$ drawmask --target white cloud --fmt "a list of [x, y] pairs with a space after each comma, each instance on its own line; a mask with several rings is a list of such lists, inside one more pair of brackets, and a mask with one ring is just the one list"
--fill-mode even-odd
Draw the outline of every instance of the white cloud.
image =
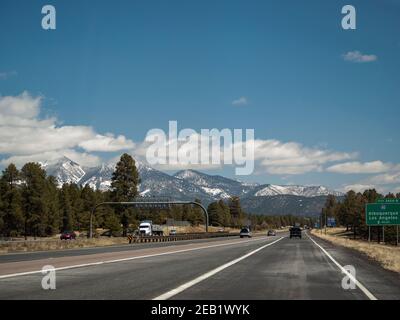
[[371, 184], [378, 185], [397, 184], [399, 184], [400, 182], [400, 171], [396, 171], [398, 172], [383, 173], [385, 174], [376, 175], [363, 180]]
[[301, 143], [293, 142], [283, 142], [276, 140], [255, 140], [255, 159], [260, 161], [260, 165], [267, 173], [274, 174], [287, 174], [291, 175], [298, 174], [302, 174], [313, 171], [318, 172], [322, 171], [322, 165], [329, 163], [347, 160], [355, 158], [358, 154], [354, 153], [337, 152], [325, 149], [304, 147]]
[[371, 176], [362, 180], [358, 182], [344, 187], [345, 190], [363, 191], [367, 189], [375, 189], [379, 192], [383, 194], [391, 192], [399, 192], [400, 188], [399, 183], [400, 185], [400, 170], [399, 165], [393, 165], [391, 171], [386, 173]]
[[232, 105], [237, 106], [243, 106], [248, 105], [248, 101], [246, 97], [239, 97], [241, 98], [232, 101]]
[[126, 149], [133, 149], [135, 145], [132, 141], [128, 139], [121, 135], [114, 137], [111, 133], [104, 135], [97, 134], [93, 139], [85, 140], [78, 145], [87, 151], [96, 151], [109, 152], [113, 152]]
[[8, 72], [0, 72], [0, 80], [6, 80], [11, 77], [14, 76], [18, 75], [17, 74], [17, 72], [15, 71], [12, 71]]
[[376, 61], [379, 58], [375, 55], [371, 54], [370, 55], [364, 54], [359, 51], [351, 51], [342, 55], [343, 59], [346, 61], [360, 63], [364, 63]]
[[22, 95], [16, 96], [10, 96], [0, 97], [0, 115], [6, 117], [13, 117], [25, 119], [31, 119], [37, 117], [40, 111], [40, 105], [43, 97], [39, 97], [34, 98], [26, 91], [21, 94]]
[[[134, 143], [130, 140], [121, 135], [116, 137], [112, 134], [103, 135], [98, 133], [90, 126], [62, 126], [57, 124], [57, 118], [40, 119], [40, 109], [42, 101], [42, 97], [33, 97], [28, 92], [24, 92], [17, 96], [10, 96], [0, 97], [0, 154], [8, 156], [8, 159], [2, 161], [32, 161], [47, 160], [43, 157], [53, 157], [57, 154], [61, 156], [70, 154], [72, 158], [79, 159], [81, 163], [93, 163], [97, 161], [96, 157], [88, 154], [87, 152], [112, 152], [130, 149], [134, 147]], [[84, 149], [83, 153], [80, 149]]]
[[383, 162], [378, 160], [378, 161], [367, 162], [363, 163], [359, 162], [349, 162], [337, 164], [329, 167], [326, 170], [330, 172], [345, 174], [369, 174], [386, 172], [394, 168], [393, 164]]
[[25, 163], [30, 162], [40, 162], [51, 161], [56, 160], [63, 156], [65, 156], [70, 159], [83, 166], [92, 167], [99, 165], [101, 161], [100, 157], [84, 152], [79, 152], [75, 150], [69, 149], [64, 150], [50, 151], [42, 153], [26, 155], [14, 155], [0, 161], [0, 166], [6, 166], [11, 163], [13, 163], [18, 167], [22, 167]]
[[[227, 163], [224, 159], [224, 147], [227, 147], [227, 154], [235, 155], [242, 154], [245, 160], [255, 162], [255, 170], [257, 174], [263, 174], [268, 173], [274, 175], [295, 175], [304, 174], [310, 172], [322, 172], [324, 165], [331, 163], [352, 159], [356, 157], [357, 153], [347, 153], [318, 148], [310, 148], [296, 142], [284, 142], [272, 139], [268, 140], [248, 140], [249, 145], [254, 145], [254, 156], [249, 153], [246, 156], [246, 140], [237, 142], [222, 144], [218, 150], [213, 150], [209, 152], [208, 138], [199, 134], [195, 134], [197, 143], [193, 144], [182, 144], [182, 142], [172, 141], [165, 140], [162, 144], [166, 148], [172, 144], [177, 144], [180, 153], [184, 153], [188, 152], [200, 155], [206, 153], [217, 157], [221, 165], [211, 164], [191, 164], [173, 163], [169, 157], [167, 150], [165, 150], [166, 161], [167, 165], [156, 165], [157, 168], [166, 170], [190, 168], [217, 169], [223, 165], [235, 165], [235, 157], [232, 157], [233, 163]], [[135, 155], [143, 159], [146, 157], [146, 153], [149, 143], [142, 142], [134, 149]], [[154, 159], [158, 159], [159, 155], [156, 155]]]
[[351, 185], [347, 185], [342, 188], [342, 191], [347, 192], [353, 190], [351, 191], [357, 192], [361, 192], [361, 193], [365, 191], [365, 190], [372, 189], [377, 189], [377, 191], [379, 192], [383, 192], [381, 191], [383, 190], [375, 188], [377, 187], [373, 185], [361, 184], [349, 184]]

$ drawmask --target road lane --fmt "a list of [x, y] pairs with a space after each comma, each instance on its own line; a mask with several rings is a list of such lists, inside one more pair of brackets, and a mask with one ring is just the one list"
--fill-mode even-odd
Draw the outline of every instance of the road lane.
[[345, 290], [340, 286], [343, 276], [335, 265], [308, 238], [292, 239], [286, 238], [275, 245], [252, 256], [240, 263], [191, 288], [171, 299], [200, 299], [205, 298], [213, 300], [224, 299], [240, 300], [253, 299], [267, 300], [272, 299], [326, 299], [330, 300], [341, 299], [366, 299], [365, 295], [359, 290]]
[[0, 279], [5, 278], [41, 272], [43, 266], [52, 265], [57, 270], [98, 265], [109, 263], [113, 263], [150, 257], [168, 254], [172, 254], [196, 250], [201, 250], [215, 247], [235, 245], [241, 245], [248, 242], [258, 242], [263, 240], [267, 237], [259, 237], [251, 239], [222, 240], [217, 242], [213, 241], [196, 243], [190, 243], [182, 244], [178, 243], [174, 246], [145, 246], [140, 249], [134, 250], [127, 250], [107, 252], [98, 254], [81, 255], [52, 258], [19, 261], [15, 262], [8, 262], [0, 264]]
[[354, 250], [335, 245], [329, 242], [314, 236], [311, 236], [314, 240], [324, 248], [339, 263], [343, 266], [348, 265], [354, 266], [356, 271], [356, 278], [369, 289], [371, 290], [373, 294], [378, 300], [383, 299], [400, 300], [400, 274], [382, 268], [382, 266], [377, 262], [369, 258], [364, 254], [356, 250]]
[[[45, 290], [41, 288], [42, 275], [39, 274], [0, 279], [0, 299], [152, 299], [192, 281], [280, 238], [275, 237], [252, 239], [237, 239], [233, 245], [214, 246], [223, 242], [209, 242], [209, 248], [162, 255], [155, 255], [139, 259], [107, 264], [57, 271], [57, 290]], [[361, 290], [344, 290], [341, 286], [343, 275], [335, 264], [309, 238], [297, 239], [289, 239], [285, 233], [285, 238], [274, 244], [264, 248], [193, 285], [170, 298], [175, 299], [208, 299], [212, 300], [229, 299], [238, 300], [261, 299], [368, 299]], [[316, 239], [341, 265], [352, 264], [357, 268], [357, 279], [379, 299], [400, 299], [400, 279], [398, 275], [385, 270], [362, 255], [355, 254], [352, 250], [328, 244]], [[173, 249], [168, 247], [155, 250], [169, 250]], [[204, 243], [196, 245], [204, 246]]]
[[54, 250], [30, 252], [18, 252], [14, 253], [0, 254], [0, 263], [38, 260], [43, 259], [75, 256], [95, 254], [109, 253], [125, 251], [139, 250], [145, 248], [167, 247], [185, 244], [208, 243], [235, 239], [239, 239], [239, 236], [233, 236], [226, 238], [226, 237], [203, 239], [187, 240], [183, 240], [176, 242], [162, 242], [140, 243], [118, 245], [114, 245], [98, 247], [77, 248], [58, 250]]
[[237, 239], [236, 244], [221, 246], [213, 243], [209, 248], [165, 255], [156, 256], [140, 259], [108, 264], [57, 271], [57, 290], [42, 290], [41, 285], [42, 274], [37, 274], [0, 279], [0, 299], [152, 299], [155, 295], [159, 295], [169, 288], [175, 287], [208, 271], [277, 239], [277, 237], [260, 237], [249, 241], [245, 239]]
[[[341, 285], [344, 275], [335, 263], [317, 246], [307, 236], [300, 240], [287, 238], [266, 250], [261, 251], [240, 263], [177, 295], [171, 299], [209, 299], [213, 300], [226, 299], [240, 300], [253, 299], [267, 300], [274, 299], [349, 300], [353, 299], [362, 300], [370, 298], [358, 288], [354, 290], [344, 290]], [[352, 265], [357, 269], [356, 278], [371, 292], [379, 299], [400, 299], [400, 278], [398, 274], [384, 269], [376, 263], [353, 250], [325, 243], [317, 239], [318, 243], [322, 244], [326, 249], [342, 266]]]
[[209, 278], [230, 267], [244, 260], [262, 250], [268, 247], [273, 245], [279, 241], [285, 238], [281, 237], [276, 240], [272, 242], [266, 244], [240, 257], [226, 263], [204, 274], [165, 293], [160, 296], [155, 297], [153, 300], [167, 300], [188, 289]]

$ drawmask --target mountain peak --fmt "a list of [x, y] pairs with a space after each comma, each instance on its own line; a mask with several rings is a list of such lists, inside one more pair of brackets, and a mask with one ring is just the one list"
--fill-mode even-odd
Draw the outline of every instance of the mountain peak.
[[48, 175], [54, 176], [60, 185], [67, 183], [79, 183], [81, 179], [85, 174], [84, 169], [77, 163], [65, 156], [61, 156], [63, 157], [43, 162], [41, 165], [46, 171]]
[[57, 158], [49, 160], [47, 160], [44, 162], [40, 162], [41, 165], [46, 167], [47, 166], [61, 165], [65, 163], [69, 163], [74, 165], [78, 165], [79, 167], [79, 164], [75, 162], [66, 156], [64, 155]]
[[[332, 194], [339, 197], [343, 194], [322, 186], [280, 185], [267, 184], [261, 185], [242, 182], [218, 175], [211, 175], [191, 169], [178, 171], [173, 176], [155, 169], [140, 161], [135, 160], [141, 180], [138, 190], [142, 196], [152, 196], [169, 197], [176, 200], [193, 201], [197, 197], [205, 204], [222, 199], [228, 199], [233, 196], [240, 196], [244, 204], [243, 208], [249, 212], [256, 211], [268, 212], [269, 202], [276, 201], [277, 206], [281, 201], [293, 203], [303, 202], [314, 203], [313, 209], [322, 207], [325, 200], [320, 197]], [[101, 164], [96, 167], [82, 167], [77, 163], [65, 156], [54, 160], [46, 161], [43, 167], [49, 175], [54, 176], [60, 185], [67, 183], [76, 183], [84, 186], [88, 185], [94, 189], [105, 191], [110, 189], [112, 176], [116, 165], [116, 161]], [[297, 214], [293, 206], [288, 209], [288, 214]], [[296, 207], [297, 211], [305, 207]]]
[[192, 169], [188, 169], [184, 170], [181, 170], [175, 173], [174, 176], [175, 177], [181, 179], [185, 179], [202, 176], [207, 175], [205, 174], [200, 172]]

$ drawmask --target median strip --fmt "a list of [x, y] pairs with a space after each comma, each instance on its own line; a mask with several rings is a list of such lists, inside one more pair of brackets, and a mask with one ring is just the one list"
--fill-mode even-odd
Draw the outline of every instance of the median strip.
[[263, 249], [276, 243], [285, 237], [282, 237], [278, 239], [261, 247], [250, 252], [243, 256], [229, 262], [206, 273], [182, 285], [163, 294], [152, 299], [154, 300], [165, 300], [169, 299], [178, 294], [199, 283], [224, 270], [253, 255]]

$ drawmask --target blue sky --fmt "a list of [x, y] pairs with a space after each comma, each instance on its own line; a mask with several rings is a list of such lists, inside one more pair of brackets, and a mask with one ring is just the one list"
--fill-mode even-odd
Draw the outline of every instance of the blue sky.
[[[72, 142], [59, 150], [41, 148], [27, 152], [17, 147], [0, 148], [0, 156], [3, 161], [41, 160], [39, 155], [48, 155], [65, 150], [77, 160], [92, 162], [109, 159], [123, 152], [123, 145], [132, 149], [131, 140], [136, 145], [143, 141], [148, 130], [156, 128], [168, 129], [168, 120], [177, 120], [179, 128], [192, 128], [198, 131], [203, 128], [254, 128], [256, 137], [261, 141], [277, 141], [284, 151], [291, 152], [293, 147], [305, 157], [305, 164], [294, 163], [292, 167], [303, 166], [303, 170], [286, 170], [277, 162], [286, 156], [278, 156], [273, 169], [268, 165], [259, 167], [257, 173], [240, 179], [268, 183], [322, 184], [338, 189], [374, 186], [384, 191], [393, 190], [400, 191], [400, 149], [398, 120], [400, 115], [400, 1], [276, 1], [95, 1], [14, 1], [2, 0], [0, 4], [0, 93], [4, 106], [41, 97], [29, 119], [39, 122], [51, 117], [58, 119], [52, 125], [72, 131], [92, 127], [92, 132], [85, 133], [89, 140], [116, 139], [121, 148], [83, 147]], [[41, 28], [41, 7], [46, 4], [53, 4], [57, 11], [57, 30], [47, 32]], [[341, 27], [341, 7], [350, 3], [357, 9], [357, 29], [344, 31]], [[316, 151], [352, 155], [333, 162], [311, 160]], [[358, 51], [360, 56], [375, 56], [372, 62], [347, 61], [343, 55]], [[234, 177], [232, 166], [206, 172]], [[244, 97], [247, 103], [235, 106], [232, 102]], [[13, 126], [3, 124], [3, 131], [8, 130]], [[15, 144], [25, 145], [16, 138]], [[265, 149], [267, 159], [269, 149]]]

